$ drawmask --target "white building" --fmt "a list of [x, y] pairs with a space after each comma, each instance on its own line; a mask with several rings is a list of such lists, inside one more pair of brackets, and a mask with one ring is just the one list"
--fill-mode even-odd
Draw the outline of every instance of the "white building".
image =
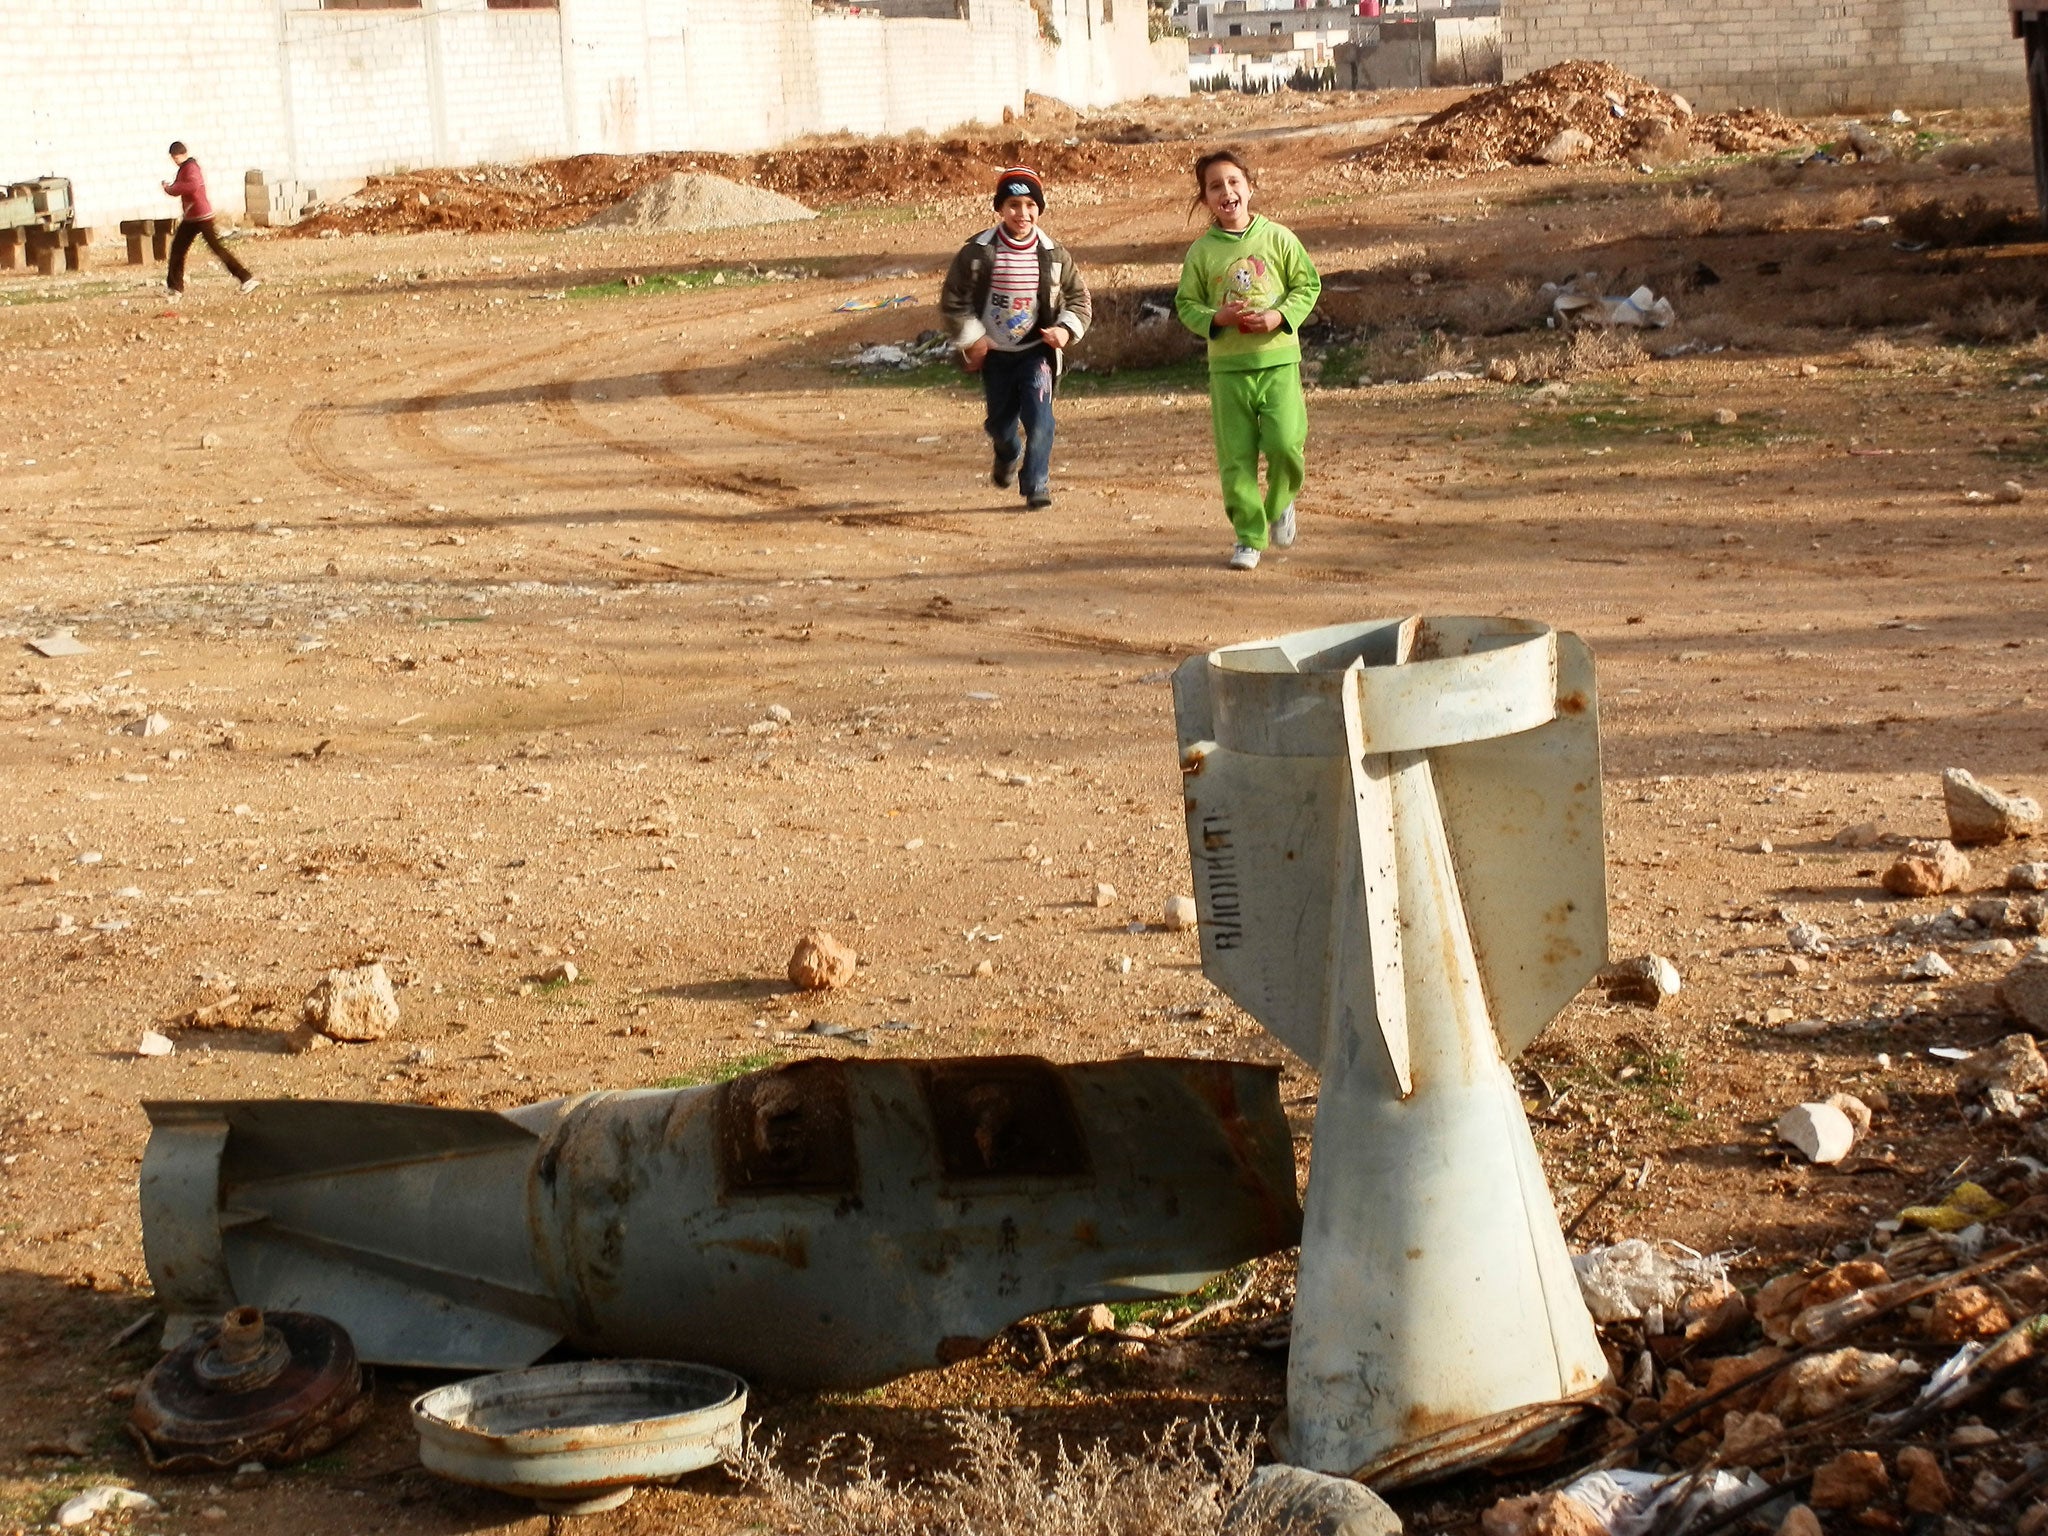
[[73, 179], [82, 225], [172, 212], [159, 190], [170, 140], [184, 139], [208, 168], [216, 205], [234, 211], [244, 171], [260, 168], [272, 182], [337, 182], [399, 167], [525, 160], [589, 152], [762, 149], [813, 133], [889, 134], [997, 120], [1033, 90], [1085, 108], [1188, 89], [1184, 42], [1150, 42], [1144, 0], [958, 0], [950, 15], [891, 16], [858, 5], [815, 7], [810, 0], [178, 0], [0, 0], [9, 82], [0, 100], [0, 183], [48, 173]]

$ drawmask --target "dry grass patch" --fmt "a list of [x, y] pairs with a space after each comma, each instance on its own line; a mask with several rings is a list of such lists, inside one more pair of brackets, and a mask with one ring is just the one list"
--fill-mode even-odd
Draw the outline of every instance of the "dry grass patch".
[[962, 1412], [949, 1415], [958, 1464], [921, 1482], [890, 1482], [867, 1438], [831, 1437], [814, 1451], [797, 1475], [783, 1470], [779, 1437], [764, 1447], [750, 1439], [727, 1464], [728, 1470], [764, 1500], [771, 1529], [806, 1536], [1163, 1536], [1216, 1536], [1230, 1502], [1251, 1478], [1259, 1429], [1228, 1425], [1219, 1416], [1175, 1422], [1137, 1453], [1116, 1453], [1099, 1441], [1077, 1453], [1061, 1443], [1050, 1463], [1024, 1448], [1016, 1423], [996, 1415]]

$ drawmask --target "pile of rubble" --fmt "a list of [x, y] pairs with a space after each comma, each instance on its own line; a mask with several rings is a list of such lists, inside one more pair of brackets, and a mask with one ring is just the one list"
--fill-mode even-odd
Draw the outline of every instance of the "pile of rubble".
[[1717, 114], [1698, 114], [1684, 98], [1603, 63], [1568, 60], [1535, 72], [1512, 83], [1476, 93], [1396, 138], [1360, 151], [1354, 158], [1367, 171], [1406, 176], [1477, 172], [1512, 165], [1674, 163], [1706, 153], [1755, 153], [1811, 141], [1798, 124], [1773, 112], [1755, 108]]

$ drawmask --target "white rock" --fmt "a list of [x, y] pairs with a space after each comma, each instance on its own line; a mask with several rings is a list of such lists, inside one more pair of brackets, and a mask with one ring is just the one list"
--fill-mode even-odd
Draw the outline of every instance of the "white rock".
[[2048, 862], [2027, 862], [2014, 865], [2006, 872], [2005, 883], [2007, 889], [2037, 891], [2048, 890]]
[[1218, 1536], [1399, 1536], [1403, 1529], [1400, 1517], [1377, 1495], [1356, 1481], [1285, 1464], [1271, 1464], [1259, 1467], [1225, 1512]]
[[1105, 908], [1113, 904], [1117, 898], [1116, 887], [1106, 882], [1098, 882], [1093, 889], [1091, 900], [1093, 905], [1098, 908]]
[[155, 1030], [144, 1030], [141, 1035], [137, 1048], [137, 1055], [145, 1057], [164, 1057], [172, 1055], [175, 1049], [174, 1044], [168, 1037]]
[[1677, 995], [1682, 987], [1682, 979], [1675, 965], [1666, 958], [1653, 953], [1617, 962], [1602, 972], [1601, 981], [1610, 1001], [1655, 1008], [1666, 999]]
[[55, 1522], [60, 1528], [70, 1528], [82, 1525], [105, 1513], [117, 1511], [150, 1511], [160, 1508], [156, 1501], [140, 1491], [116, 1485], [101, 1485], [86, 1490], [65, 1501], [57, 1510]]
[[579, 969], [573, 961], [564, 960], [557, 962], [542, 973], [541, 979], [544, 983], [557, 984], [573, 983], [579, 979]]
[[1937, 952], [1929, 951], [1901, 969], [1900, 978], [1904, 980], [1928, 980], [1949, 978], [1955, 975], [1954, 968]]
[[1774, 1127], [1777, 1138], [1795, 1147], [1812, 1163], [1826, 1165], [1841, 1162], [1857, 1140], [1854, 1123], [1840, 1107], [1825, 1103], [1803, 1103], [1787, 1109]]
[[792, 723], [793, 717], [792, 713], [786, 706], [779, 704], [771, 704], [766, 711], [767, 718], [779, 725], [787, 725]]
[[1558, 131], [1533, 157], [1540, 163], [1553, 166], [1562, 165], [1586, 158], [1594, 148], [1594, 143], [1590, 136], [1578, 129], [1568, 128]]
[[1830, 946], [1827, 935], [1819, 928], [1811, 924], [1801, 922], [1792, 924], [1787, 931], [1787, 944], [1795, 952], [1806, 954], [1824, 955], [1829, 952]]
[[2004, 794], [1977, 781], [1967, 770], [1949, 767], [1942, 774], [1943, 794], [1953, 841], [1958, 844], [1999, 842], [2039, 825], [2041, 814], [2038, 803], [2029, 798]]
[[160, 713], [152, 712], [142, 718], [129, 722], [120, 728], [124, 734], [142, 737], [150, 737], [166, 733], [171, 729], [171, 722]]
[[1849, 849], [1858, 849], [1876, 846], [1882, 841], [1883, 835], [1877, 823], [1872, 820], [1843, 827], [1830, 840], [1834, 846]]
[[1186, 931], [1195, 927], [1198, 921], [1197, 907], [1193, 898], [1186, 895], [1175, 895], [1167, 900], [1164, 907], [1162, 919], [1163, 926], [1169, 931]]
[[302, 1003], [302, 1019], [331, 1038], [349, 1042], [364, 1042], [383, 1038], [399, 1020], [399, 1006], [389, 978], [380, 963], [353, 969], [331, 969], [312, 989]]

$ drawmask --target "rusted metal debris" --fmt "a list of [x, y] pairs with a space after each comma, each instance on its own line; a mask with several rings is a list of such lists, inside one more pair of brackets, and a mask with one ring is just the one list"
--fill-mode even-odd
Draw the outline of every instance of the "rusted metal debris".
[[421, 1394], [411, 1405], [423, 1465], [446, 1478], [532, 1499], [550, 1514], [586, 1514], [617, 1508], [643, 1483], [664, 1482], [712, 1464], [740, 1447], [747, 1394], [744, 1382], [725, 1371], [662, 1360], [568, 1362], [476, 1377]]
[[327, 1318], [289, 1311], [265, 1312], [243, 1305], [197, 1330], [153, 1368], [137, 1393], [128, 1428], [151, 1466], [160, 1471], [232, 1470], [253, 1461], [276, 1467], [318, 1455], [354, 1432], [367, 1416], [372, 1400], [348, 1332]]
[[1205, 973], [1322, 1075], [1289, 1365], [1287, 1417], [1272, 1436], [1286, 1460], [1389, 1488], [1520, 1455], [1556, 1439], [1610, 1374], [1577, 1285], [1537, 1151], [1508, 1066], [1607, 958], [1596, 689], [1591, 654], [1577, 638], [1519, 619], [1415, 618], [1343, 625], [1213, 651], [1177, 669], [1175, 700]]
[[259, 1101], [146, 1104], [153, 1130], [140, 1178], [145, 1254], [172, 1338], [234, 1304], [308, 1309], [343, 1323], [366, 1361], [487, 1371], [528, 1365], [561, 1340], [600, 1354], [701, 1361], [784, 1386], [853, 1389], [973, 1355], [1008, 1324], [1049, 1307], [1180, 1295], [1236, 1263], [1294, 1245], [1302, 1230], [1291, 1144], [1273, 1067], [1191, 1060], [1129, 1060], [1058, 1067], [1032, 1056], [923, 1061], [803, 1061], [708, 1088], [591, 1093], [504, 1113], [344, 1102]]

